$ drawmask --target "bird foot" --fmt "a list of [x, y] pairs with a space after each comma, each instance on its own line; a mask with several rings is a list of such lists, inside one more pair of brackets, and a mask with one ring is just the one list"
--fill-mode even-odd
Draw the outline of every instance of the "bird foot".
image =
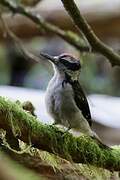
[[51, 124], [54, 126], [58, 124], [55, 122]]
[[71, 128], [70, 127], [66, 129], [68, 130], [65, 130], [62, 136], [63, 137], [68, 133]]

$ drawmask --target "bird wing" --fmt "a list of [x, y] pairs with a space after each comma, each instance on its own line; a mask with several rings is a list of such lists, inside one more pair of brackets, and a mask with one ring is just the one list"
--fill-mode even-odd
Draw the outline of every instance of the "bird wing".
[[76, 104], [81, 111], [83, 115], [88, 122], [91, 127], [92, 123], [91, 116], [89, 105], [87, 99], [83, 90], [79, 82], [80, 81], [75, 81], [70, 83], [72, 86], [74, 94], [74, 97]]

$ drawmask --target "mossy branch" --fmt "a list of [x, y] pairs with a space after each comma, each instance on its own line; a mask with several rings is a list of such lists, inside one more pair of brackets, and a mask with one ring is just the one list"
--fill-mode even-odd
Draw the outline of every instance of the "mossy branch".
[[[112, 172], [102, 168], [96, 168], [98, 167], [88, 165], [71, 163], [53, 154], [51, 154], [45, 151], [42, 151], [32, 147], [28, 148], [24, 151], [23, 150], [18, 152], [16, 150], [16, 152], [9, 148], [9, 146], [5, 145], [3, 141], [0, 151], [0, 156], [1, 160], [0, 165], [0, 175], [1, 173], [2, 162], [3, 156], [7, 164], [7, 160], [6, 153], [11, 158], [31, 170], [33, 170], [40, 175], [42, 175], [42, 177], [53, 179], [57, 179], [58, 180], [62, 178], [63, 179], [71, 179], [73, 176], [75, 180], [76, 179], [87, 179], [91, 180], [96, 178], [97, 179], [102, 179], [104, 180], [114, 178], [112, 179], [116, 179], [115, 176], [119, 173], [115, 172]], [[27, 144], [24, 144], [23, 142], [20, 144], [22, 149]], [[15, 166], [13, 167], [12, 168], [10, 163], [10, 169], [14, 168]], [[25, 172], [28, 174], [30, 174], [30, 172]], [[5, 171], [4, 176], [6, 173]], [[5, 155], [3, 153], [4, 151]], [[12, 160], [11, 163], [13, 163]], [[6, 178], [9, 179], [11, 178]]]
[[48, 151], [48, 152], [56, 154], [65, 159], [76, 162], [77, 163], [81, 163], [90, 164], [98, 167], [102, 167], [110, 170], [114, 170], [119, 171], [120, 169], [120, 149], [104, 149], [101, 145], [101, 147], [93, 140], [89, 137], [85, 136], [75, 137], [71, 134], [69, 133], [63, 134], [65, 133], [61, 130], [51, 125], [45, 125], [40, 122], [33, 116], [21, 108], [23, 107], [4, 98], [0, 97], [0, 128], [6, 130], [8, 134], [10, 133], [11, 135], [11, 129], [15, 137], [18, 138], [23, 141], [29, 144], [30, 140], [33, 146], [39, 149]]
[[2, 5], [5, 7], [6, 7], [14, 14], [19, 14], [23, 15], [31, 20], [36, 24], [37, 24], [40, 30], [42, 29], [43, 31], [43, 29], [48, 32], [50, 32], [57, 35], [63, 39], [67, 42], [72, 45], [76, 48], [81, 52], [90, 52], [90, 47], [85, 45], [84, 46], [82, 42], [81, 44], [81, 38], [75, 33], [71, 31], [65, 31], [54, 25], [48, 22], [42, 17], [41, 16], [34, 13], [21, 5], [18, 5], [14, 3], [9, 0], [10, 1], [6, 0], [1, 0], [0, 3]]
[[91, 49], [97, 52], [98, 52], [103, 55], [109, 60], [112, 65], [112, 66], [119, 65], [120, 67], [120, 56], [116, 53], [110, 48], [101, 41], [100, 40], [95, 34], [90, 26], [87, 22], [85, 18], [82, 15], [80, 11], [76, 5], [74, 1], [74, 0], [69, 1], [67, 0], [61, 0], [66, 10], [72, 19], [74, 23], [83, 34], [84, 34], [88, 41], [91, 46]]

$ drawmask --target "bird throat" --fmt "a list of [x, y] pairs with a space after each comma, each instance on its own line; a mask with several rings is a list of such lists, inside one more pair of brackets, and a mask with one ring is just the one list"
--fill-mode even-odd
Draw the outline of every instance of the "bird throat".
[[65, 78], [68, 79], [69, 79], [69, 81], [73, 82], [78, 80], [79, 79], [80, 71], [70, 71], [68, 70], [65, 74]]
[[79, 72], [76, 73], [76, 75], [74, 71], [72, 75], [70, 71], [70, 75], [67, 71], [67, 73], [65, 73], [65, 77], [62, 83], [63, 88], [64, 86], [64, 84], [69, 83], [72, 85], [76, 82], [78, 81], [79, 76]]

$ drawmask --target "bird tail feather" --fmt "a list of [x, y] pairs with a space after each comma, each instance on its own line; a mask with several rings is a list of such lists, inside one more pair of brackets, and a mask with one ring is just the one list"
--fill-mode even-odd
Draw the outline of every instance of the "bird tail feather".
[[94, 132], [93, 131], [92, 139], [94, 139], [99, 146], [106, 149], [110, 149], [112, 148], [108, 146], [102, 142], [98, 135]]

